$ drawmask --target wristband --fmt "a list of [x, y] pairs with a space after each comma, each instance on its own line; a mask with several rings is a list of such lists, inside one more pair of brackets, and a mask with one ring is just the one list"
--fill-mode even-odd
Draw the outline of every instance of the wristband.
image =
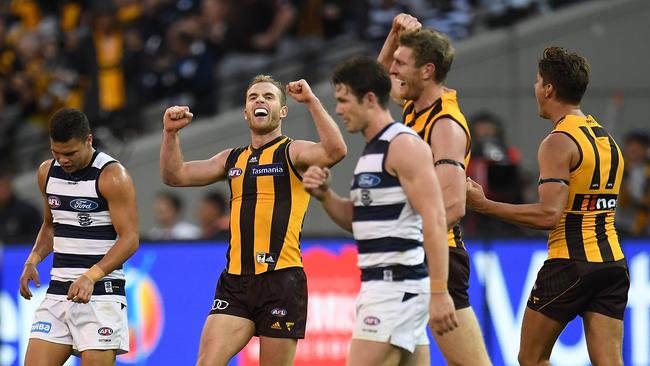
[[82, 275], [86, 277], [89, 279], [93, 282], [96, 282], [105, 276], [107, 274], [96, 264], [95, 264], [87, 271]]
[[29, 255], [25, 263], [25, 265], [29, 264], [36, 265], [42, 261], [42, 260], [41, 256], [37, 253], [33, 251], [29, 254]]
[[432, 280], [431, 279], [430, 284], [431, 293], [441, 293], [448, 292], [448, 290], [447, 281], [439, 280]]

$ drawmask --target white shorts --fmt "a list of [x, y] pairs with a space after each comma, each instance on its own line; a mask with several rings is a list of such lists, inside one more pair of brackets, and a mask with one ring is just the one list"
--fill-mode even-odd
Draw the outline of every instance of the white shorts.
[[119, 302], [109, 301], [91, 301], [86, 304], [80, 304], [69, 301], [54, 300], [46, 297], [36, 310], [29, 338], [36, 338], [59, 344], [71, 345], [75, 355], [87, 350], [116, 350], [117, 354], [127, 353], [129, 349], [129, 337], [126, 305]]
[[417, 345], [428, 345], [427, 328], [429, 316], [429, 306], [430, 296], [426, 293], [411, 293], [403, 291], [387, 290], [362, 290], [357, 299], [355, 327], [351, 338], [381, 342], [388, 342], [393, 345], [404, 349], [412, 353]]

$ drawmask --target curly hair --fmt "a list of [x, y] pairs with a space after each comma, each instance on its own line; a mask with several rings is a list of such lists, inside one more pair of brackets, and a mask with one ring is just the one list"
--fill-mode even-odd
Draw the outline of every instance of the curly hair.
[[552, 85], [556, 91], [556, 95], [558, 100], [569, 103], [576, 104], [580, 103], [585, 92], [589, 82], [590, 66], [587, 60], [583, 57], [574, 52], [570, 52], [561, 47], [549, 47], [544, 50], [543, 56], [538, 63], [538, 71], [544, 83]]

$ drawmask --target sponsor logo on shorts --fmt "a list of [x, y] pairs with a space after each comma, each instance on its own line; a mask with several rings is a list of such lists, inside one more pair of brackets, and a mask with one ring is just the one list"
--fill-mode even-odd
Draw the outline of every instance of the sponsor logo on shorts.
[[31, 332], [39, 332], [48, 334], [50, 331], [52, 326], [50, 322], [43, 322], [39, 321], [39, 322], [32, 323]]
[[228, 177], [229, 179], [233, 179], [238, 177], [242, 175], [242, 169], [240, 168], [235, 167], [228, 170]]
[[98, 329], [98, 334], [102, 336], [109, 336], [113, 334], [113, 329], [109, 327], [102, 327]]
[[213, 303], [212, 310], [222, 310], [226, 309], [229, 305], [229, 304], [227, 301], [218, 299], [214, 299]]
[[283, 308], [273, 308], [271, 311], [271, 315], [275, 316], [276, 317], [283, 317], [287, 315], [287, 310]]
[[357, 179], [358, 186], [362, 188], [367, 188], [374, 187], [380, 184], [381, 180], [378, 176], [371, 174], [365, 173], [358, 176]]
[[376, 326], [380, 324], [381, 323], [380, 319], [374, 316], [368, 316], [363, 319], [364, 324], [371, 326]]
[[50, 208], [55, 209], [59, 207], [60, 207], [61, 203], [60, 199], [56, 196], [48, 196], [48, 206], [49, 204]]
[[105, 292], [108, 293], [113, 293], [113, 289], [112, 282], [110, 281], [106, 281], [105, 283], [104, 281]]
[[271, 329], [281, 330], [282, 328], [279, 322], [276, 322], [271, 325]]
[[285, 324], [288, 331], [291, 332], [294, 328], [295, 323], [293, 322], [286, 322]]
[[285, 175], [285, 171], [282, 163], [272, 163], [274, 164], [269, 164], [254, 166], [250, 166], [250, 173], [252, 177], [265, 176], [281, 176]]
[[70, 202], [70, 207], [78, 211], [92, 211], [98, 208], [99, 206], [100, 205], [96, 202], [88, 199], [75, 199]]

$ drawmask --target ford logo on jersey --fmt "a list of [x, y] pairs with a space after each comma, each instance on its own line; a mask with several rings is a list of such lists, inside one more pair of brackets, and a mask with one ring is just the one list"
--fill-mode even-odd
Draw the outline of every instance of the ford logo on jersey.
[[78, 211], [92, 211], [98, 208], [99, 204], [91, 200], [85, 199], [75, 199], [70, 202], [70, 207]]
[[228, 170], [228, 178], [231, 179], [241, 176], [242, 172], [242, 169], [240, 168], [235, 167]]
[[371, 174], [365, 173], [360, 175], [359, 175], [357, 179], [358, 186], [362, 188], [368, 188], [376, 186], [380, 184], [381, 180], [378, 176]]

